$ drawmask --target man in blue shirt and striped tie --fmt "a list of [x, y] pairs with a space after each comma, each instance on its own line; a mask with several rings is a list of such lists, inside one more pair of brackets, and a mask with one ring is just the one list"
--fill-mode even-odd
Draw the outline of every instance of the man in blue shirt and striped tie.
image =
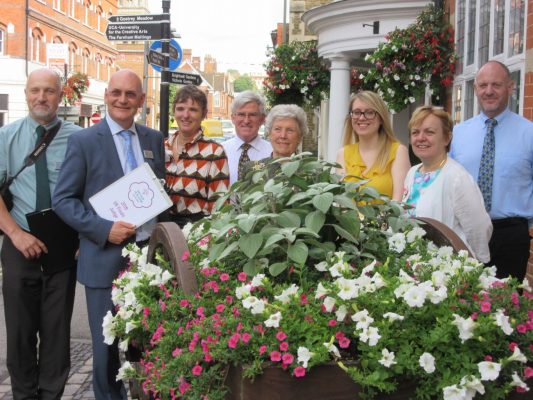
[[476, 75], [474, 87], [480, 109], [480, 114], [456, 126], [452, 143], [451, 156], [464, 166], [478, 183], [485, 201], [485, 206], [491, 217], [493, 225], [493, 234], [489, 244], [491, 259], [488, 265], [496, 265], [498, 277], [503, 278], [511, 276], [523, 281], [527, 268], [530, 245], [529, 227], [533, 224], [533, 123], [508, 109], [508, 102], [513, 90], [513, 84], [508, 67], [497, 61], [489, 61], [480, 68]]

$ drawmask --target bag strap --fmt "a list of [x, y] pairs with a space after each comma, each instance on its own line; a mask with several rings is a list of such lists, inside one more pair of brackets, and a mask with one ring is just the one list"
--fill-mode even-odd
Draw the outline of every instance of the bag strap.
[[26, 156], [23, 166], [19, 170], [14, 176], [8, 178], [4, 183], [1, 188], [2, 192], [7, 190], [17, 176], [26, 168], [34, 164], [37, 159], [45, 152], [48, 146], [53, 139], [56, 135], [61, 127], [61, 120], [59, 120], [57, 124], [56, 124], [48, 130], [46, 132], [41, 139], [37, 144], [33, 150]]

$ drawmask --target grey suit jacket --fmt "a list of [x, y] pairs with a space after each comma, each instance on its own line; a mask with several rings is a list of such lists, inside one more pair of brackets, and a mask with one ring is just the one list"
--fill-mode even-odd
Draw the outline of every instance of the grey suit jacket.
[[[98, 124], [71, 135], [68, 141], [66, 154], [52, 200], [53, 209], [65, 222], [79, 232], [80, 240], [80, 251], [78, 261], [78, 282], [93, 288], [109, 288], [119, 271], [125, 267], [126, 260], [121, 256], [123, 245], [115, 245], [107, 241], [113, 222], [101, 218], [94, 211], [89, 202], [89, 198], [124, 175], [114, 141], [108, 125], [105, 119]], [[144, 158], [160, 179], [165, 177], [163, 140], [161, 132], [139, 125], [135, 125], [142, 150], [152, 151], [153, 158]]]

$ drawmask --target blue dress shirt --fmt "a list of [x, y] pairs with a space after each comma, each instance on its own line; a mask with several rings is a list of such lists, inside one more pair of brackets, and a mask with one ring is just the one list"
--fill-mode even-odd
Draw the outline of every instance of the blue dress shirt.
[[[494, 130], [495, 138], [495, 160], [493, 180], [492, 207], [489, 214], [492, 219], [498, 219], [510, 217], [523, 217], [529, 220], [529, 225], [533, 225], [533, 123], [509, 110], [506, 110], [495, 118], [499, 122]], [[462, 164], [477, 182], [484, 138], [487, 130], [485, 123], [488, 117], [481, 112], [480, 114], [454, 127], [450, 156]]]
[[[37, 137], [36, 128], [39, 124], [28, 116], [0, 128], [0, 183], [4, 182], [8, 176], [13, 176], [23, 165], [26, 157], [35, 147]], [[11, 214], [14, 219], [21, 228], [28, 230], [26, 214], [35, 211], [36, 195], [36, 186], [35, 165], [26, 168], [13, 182], [9, 188], [13, 196], [14, 205]], [[62, 126], [46, 150], [47, 167], [51, 193], [53, 193], [66, 151], [67, 141], [70, 134], [82, 128], [67, 121], [62, 121]], [[49, 128], [57, 123], [56, 119], [45, 127]]]

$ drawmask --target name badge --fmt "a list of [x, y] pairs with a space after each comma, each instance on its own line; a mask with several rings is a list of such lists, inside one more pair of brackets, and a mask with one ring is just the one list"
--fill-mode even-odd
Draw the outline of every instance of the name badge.
[[153, 153], [151, 150], [143, 150], [143, 154], [145, 159], [152, 159], [154, 158]]

